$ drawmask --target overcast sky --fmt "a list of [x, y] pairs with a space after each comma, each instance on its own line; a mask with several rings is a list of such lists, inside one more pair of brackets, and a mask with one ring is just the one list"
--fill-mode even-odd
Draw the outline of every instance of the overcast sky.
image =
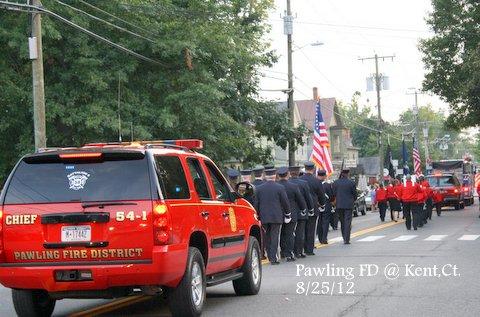
[[[430, 0], [299, 0], [291, 0], [293, 13], [295, 17], [293, 38], [295, 46], [304, 48], [295, 50], [293, 57], [293, 64], [295, 99], [306, 99], [312, 97], [312, 87], [318, 86], [321, 97], [335, 97], [340, 100], [348, 102], [355, 91], [360, 91], [363, 97], [362, 102], [376, 107], [376, 93], [366, 91], [366, 77], [372, 74], [375, 69], [374, 60], [359, 62], [358, 57], [368, 57], [376, 54], [397, 56], [392, 60], [380, 61], [380, 72], [390, 77], [390, 90], [382, 92], [382, 112], [385, 120], [396, 121], [400, 112], [412, 107], [414, 100], [413, 96], [406, 94], [410, 87], [420, 88], [424, 75], [424, 68], [418, 48], [419, 39], [431, 35], [425, 21], [426, 16], [431, 10]], [[282, 89], [287, 87], [286, 35], [284, 35], [282, 18], [286, 7], [286, 0], [275, 0], [276, 8], [271, 14], [269, 21], [273, 27], [269, 36], [272, 46], [280, 57], [279, 62], [273, 67], [264, 71], [266, 77], [261, 80], [261, 90]], [[430, 103], [437, 109], [446, 109], [446, 105], [435, 96], [427, 95], [419, 95], [419, 106]], [[270, 92], [264, 91], [260, 94], [265, 98], [285, 101], [286, 95], [280, 92]], [[319, 41], [323, 43], [320, 47], [307, 45]]]

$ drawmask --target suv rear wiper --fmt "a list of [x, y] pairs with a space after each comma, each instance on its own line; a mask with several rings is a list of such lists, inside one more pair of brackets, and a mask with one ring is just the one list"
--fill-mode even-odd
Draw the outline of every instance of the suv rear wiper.
[[126, 205], [137, 205], [137, 203], [133, 202], [94, 202], [90, 203], [83, 203], [81, 204], [83, 208], [87, 208], [94, 207], [104, 208], [106, 206]]

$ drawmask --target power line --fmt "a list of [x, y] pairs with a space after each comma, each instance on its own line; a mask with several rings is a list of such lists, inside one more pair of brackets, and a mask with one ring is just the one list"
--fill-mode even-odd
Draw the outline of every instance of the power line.
[[126, 20], [116, 16], [96, 6], [82, 0], [79, 0], [79, 2], [87, 6], [104, 14], [108, 16], [124, 23], [130, 26], [154, 36], [157, 35], [144, 28], [137, 25]]
[[99, 21], [108, 25], [112, 27], [142, 39], [146, 40], [152, 43], [155, 43], [155, 40], [152, 39], [139, 34], [117, 25], [93, 15], [86, 12], [78, 8], [74, 7], [59, 0], [53, 0], [56, 2], [73, 10], [80, 13], [85, 15], [94, 20]]
[[6, 1], [0, 1], [0, 6], [6, 9], [10, 10], [28, 12], [42, 12], [47, 14], [82, 32], [95, 38], [117, 49], [135, 57], [142, 60], [150, 62], [156, 64], [166, 66], [166, 64], [161, 62], [157, 60], [152, 59], [129, 49], [102, 36], [95, 33], [74, 23], [67, 19], [51, 11], [41, 7]]

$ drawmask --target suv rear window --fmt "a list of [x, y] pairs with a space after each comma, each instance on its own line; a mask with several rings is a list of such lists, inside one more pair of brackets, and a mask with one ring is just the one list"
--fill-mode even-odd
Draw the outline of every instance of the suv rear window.
[[7, 189], [5, 196], [5, 204], [58, 203], [56, 202], [135, 200], [146, 200], [151, 198], [147, 159], [135, 159], [80, 163], [82, 162], [68, 163], [61, 162], [41, 163], [28, 163], [22, 160], [16, 170]]
[[460, 186], [460, 185], [458, 181], [455, 177], [451, 176], [433, 176], [435, 177], [431, 177], [427, 178], [430, 185], [430, 186], [435, 187], [445, 187]]

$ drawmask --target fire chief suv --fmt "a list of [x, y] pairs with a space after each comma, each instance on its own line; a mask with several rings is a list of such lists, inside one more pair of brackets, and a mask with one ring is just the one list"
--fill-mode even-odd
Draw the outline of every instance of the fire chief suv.
[[253, 295], [258, 293], [261, 285], [261, 231], [256, 211], [242, 196], [233, 190], [215, 164], [207, 157], [194, 151], [203, 147], [199, 139], [149, 142], [89, 144], [83, 147], [47, 149], [23, 157], [14, 168], [5, 185], [0, 198], [0, 283], [11, 289], [14, 306], [18, 316], [51, 316], [56, 300], [67, 298], [113, 298], [142, 293], [148, 295], [165, 294], [171, 310], [174, 316], [197, 316], [201, 314], [206, 295], [206, 287], [232, 281], [235, 292], [239, 295]]

